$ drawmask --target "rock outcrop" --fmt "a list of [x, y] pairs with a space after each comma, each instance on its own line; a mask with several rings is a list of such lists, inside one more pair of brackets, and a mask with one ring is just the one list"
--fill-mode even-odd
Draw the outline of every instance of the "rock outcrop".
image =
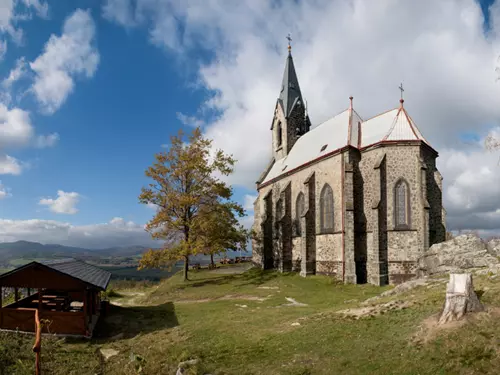
[[433, 245], [418, 261], [418, 270], [417, 277], [446, 273], [450, 273], [483, 268], [490, 268], [498, 270], [500, 267], [500, 262], [498, 258], [500, 254], [500, 240], [492, 240], [488, 243], [473, 234], [466, 234], [455, 237], [454, 239]]

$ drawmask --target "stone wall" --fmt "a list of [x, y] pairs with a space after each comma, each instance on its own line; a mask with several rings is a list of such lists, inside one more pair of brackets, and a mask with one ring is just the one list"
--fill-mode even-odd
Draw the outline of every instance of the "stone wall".
[[[319, 209], [321, 192], [326, 182], [332, 187], [334, 198], [334, 224], [335, 240], [327, 245], [320, 241], [316, 240], [316, 246], [321, 245], [323, 250], [316, 249], [316, 255], [323, 251], [324, 257], [316, 258], [316, 272], [337, 273], [338, 266], [335, 266], [335, 272], [331, 272], [332, 267], [325, 264], [329, 260], [326, 256], [327, 252], [335, 251], [338, 255], [342, 253], [341, 233], [342, 227], [342, 187], [341, 166], [342, 156], [338, 154], [325, 159], [316, 164], [309, 166], [260, 189], [259, 194], [254, 206], [254, 213], [255, 217], [253, 229], [257, 233], [256, 238], [264, 237], [262, 226], [265, 220], [264, 212], [265, 208], [264, 198], [270, 194], [273, 202], [272, 213], [272, 220], [276, 221], [276, 203], [280, 198], [284, 188], [290, 184], [291, 194], [290, 205], [291, 220], [286, 222], [290, 223], [289, 229], [281, 228], [281, 232], [288, 230], [295, 235], [292, 240], [292, 268], [297, 271], [300, 267], [301, 254], [306, 236], [298, 237], [292, 223], [301, 218], [296, 218], [296, 200], [298, 195], [301, 191], [307, 197], [306, 189], [304, 184], [313, 172], [315, 176], [314, 209], [315, 218], [314, 222], [316, 235], [321, 236]], [[255, 239], [253, 243], [257, 250], [253, 261], [262, 265], [264, 246], [259, 245], [259, 241]], [[275, 259], [281, 257], [281, 242], [277, 240], [275, 231], [275, 239], [273, 243], [273, 251]], [[337, 256], [335, 262], [341, 259]], [[318, 267], [318, 262], [322, 262]], [[264, 242], [263, 238], [260, 242]]]
[[[425, 236], [424, 229], [424, 198], [422, 194], [420, 152], [420, 146], [411, 144], [403, 145], [385, 145], [362, 151], [359, 166], [360, 175], [356, 179], [358, 199], [363, 201], [362, 213], [356, 214], [357, 230], [362, 232], [363, 218], [366, 218], [366, 239], [367, 252], [374, 251], [378, 252], [380, 263], [385, 262], [389, 273], [388, 282], [393, 283], [412, 277], [415, 271], [415, 265], [419, 255], [423, 253]], [[395, 185], [401, 178], [408, 183], [410, 197], [409, 201], [410, 223], [408, 230], [395, 229]], [[368, 264], [368, 279], [373, 280], [369, 275], [381, 270], [385, 265]], [[382, 161], [385, 163], [384, 184], [380, 180], [382, 175], [379, 169]], [[377, 239], [371, 236], [371, 241], [367, 241], [369, 233], [377, 233]], [[386, 239], [384, 239], [384, 233], [387, 229]], [[385, 220], [387, 228], [382, 226]], [[372, 187], [379, 186], [380, 190]]]
[[436, 166], [436, 154], [431, 150], [425, 147], [422, 147], [421, 152], [421, 157], [426, 165], [427, 167], [426, 173], [427, 181], [427, 200], [430, 206], [429, 213], [429, 247], [437, 243], [445, 241], [446, 232], [445, 219], [442, 207], [442, 177]]
[[301, 270], [302, 251], [302, 237], [297, 237], [297, 236], [293, 238], [292, 243], [292, 255], [293, 271], [296, 272], [300, 272]]
[[[344, 267], [350, 282], [370, 282], [376, 284], [399, 283], [415, 275], [417, 260], [428, 246], [444, 237], [443, 212], [441, 205], [442, 195], [441, 177], [435, 166], [435, 154], [426, 146], [410, 143], [406, 144], [383, 144], [360, 152], [354, 149], [332, 156], [261, 188], [254, 208], [255, 220], [253, 228], [260, 238], [265, 237], [262, 228], [268, 228], [265, 223], [273, 222], [273, 233], [272, 249], [275, 267], [283, 269], [283, 241], [278, 240], [278, 233], [293, 233], [290, 255], [286, 255], [287, 269], [309, 274], [315, 272], [335, 275], [342, 278]], [[404, 229], [395, 228], [395, 184], [403, 178], [409, 189], [409, 227]], [[326, 182], [331, 186], [334, 196], [334, 234], [321, 234], [320, 217], [320, 196]], [[313, 208], [309, 201], [307, 205], [315, 218], [296, 218], [296, 201], [299, 193], [309, 194], [305, 184], [314, 174]], [[285, 186], [289, 189], [286, 207], [287, 220], [281, 220], [286, 226], [276, 227], [276, 202], [284, 197]], [[313, 269], [305, 272], [302, 263], [308, 242], [314, 241], [315, 250]], [[306, 222], [315, 226], [314, 235], [309, 227], [308, 232], [316, 238], [307, 240], [304, 229], [300, 237], [293, 226], [299, 220], [304, 227]], [[254, 262], [261, 264], [265, 262], [263, 241], [254, 241]], [[346, 202], [344, 244], [347, 254], [343, 252], [342, 235], [343, 188]], [[266, 196], [272, 203], [267, 212], [264, 200]]]
[[337, 276], [340, 280], [342, 277], [342, 236], [341, 232], [336, 234], [325, 234], [316, 236], [316, 273], [327, 274]]

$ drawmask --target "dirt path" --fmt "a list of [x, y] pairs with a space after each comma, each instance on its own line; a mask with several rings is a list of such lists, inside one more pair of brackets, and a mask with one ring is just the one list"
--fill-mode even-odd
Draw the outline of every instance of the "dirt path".
[[118, 306], [137, 306], [136, 300], [140, 297], [142, 297], [146, 295], [146, 293], [142, 292], [134, 292], [120, 291], [120, 293], [123, 297], [120, 298], [112, 301], [111, 303]]

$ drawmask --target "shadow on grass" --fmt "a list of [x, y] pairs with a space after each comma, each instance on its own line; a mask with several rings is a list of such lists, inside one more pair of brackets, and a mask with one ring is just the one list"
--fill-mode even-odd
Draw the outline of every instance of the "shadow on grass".
[[253, 268], [238, 276], [241, 280], [241, 286], [254, 285], [260, 285], [273, 280], [279, 277], [290, 276], [296, 275], [293, 273], [280, 273], [275, 270], [263, 270], [256, 268]]
[[174, 304], [171, 301], [160, 305], [150, 306], [138, 306], [124, 307], [111, 305], [108, 314], [100, 319], [94, 331], [94, 340], [108, 342], [123, 338], [127, 338], [134, 337], [140, 333], [148, 333], [163, 329], [175, 327], [179, 324], [176, 316]]
[[283, 273], [281, 274], [274, 270], [268, 270], [264, 271], [256, 268], [253, 268], [240, 274], [222, 274], [216, 277], [209, 277], [188, 282], [187, 284], [177, 286], [177, 289], [181, 290], [192, 287], [194, 288], [213, 285], [213, 286], [218, 285], [232, 284], [237, 286], [260, 285], [277, 278], [289, 275], [295, 275], [292, 273]]

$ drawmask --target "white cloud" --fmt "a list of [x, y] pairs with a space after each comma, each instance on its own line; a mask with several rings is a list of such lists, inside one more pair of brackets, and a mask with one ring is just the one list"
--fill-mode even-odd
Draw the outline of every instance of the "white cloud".
[[7, 52], [7, 42], [5, 41], [0, 40], [0, 60], [1, 62], [4, 58]]
[[107, 0], [103, 7], [103, 16], [109, 20], [114, 21], [124, 26], [129, 27], [134, 26], [135, 22], [133, 13], [132, 2], [131, 0]]
[[27, 64], [24, 57], [22, 57], [17, 60], [14, 68], [9, 72], [9, 76], [2, 81], [2, 86], [7, 89], [11, 88], [13, 84], [19, 80], [27, 74]]
[[21, 0], [27, 8], [32, 7], [36, 10], [37, 15], [42, 18], [47, 18], [49, 9], [48, 7], [48, 3], [44, 2], [40, 0]]
[[59, 221], [34, 219], [30, 220], [16, 220], [0, 219], [0, 242], [10, 242], [22, 240], [39, 242], [45, 244], [55, 243], [70, 246], [77, 246], [89, 248], [105, 248], [109, 247], [134, 245], [153, 246], [158, 246], [158, 242], [151, 240], [150, 235], [145, 231], [144, 226], [121, 218], [113, 218], [109, 223], [82, 225], [76, 226], [69, 223]]
[[78, 9], [65, 21], [61, 36], [51, 35], [44, 48], [44, 53], [29, 65], [35, 74], [32, 90], [42, 109], [46, 114], [51, 114], [58, 110], [73, 90], [75, 77], [81, 77], [92, 78], [99, 62], [99, 54], [95, 46], [95, 25], [90, 12]]
[[8, 109], [4, 104], [0, 103], [0, 150], [9, 147], [23, 146], [27, 144], [33, 135], [33, 128], [31, 124], [29, 113], [18, 108]]
[[15, 175], [20, 175], [22, 171], [25, 167], [19, 160], [11, 156], [4, 154], [0, 154], [0, 175], [6, 174]]
[[4, 186], [0, 180], [0, 200], [7, 198], [11, 196], [10, 189]]
[[254, 195], [246, 194], [243, 199], [244, 203], [243, 204], [243, 208], [248, 211], [253, 211], [254, 209], [254, 203], [257, 198], [257, 195]]
[[45, 135], [40, 135], [36, 138], [35, 143], [35, 147], [40, 148], [45, 148], [52, 147], [59, 141], [60, 137], [58, 133], [51, 133], [53, 134]]
[[147, 207], [150, 209], [155, 210], [155, 212], [158, 208], [158, 206], [156, 204], [152, 203], [147, 203], [146, 206]]
[[[483, 152], [472, 147], [468, 152], [459, 138], [460, 133], [471, 130], [484, 137], [490, 126], [500, 124], [500, 82], [495, 81], [500, 47], [500, 0], [490, 8], [491, 33], [485, 34], [483, 28], [483, 16], [478, 2], [474, 0], [452, 0], [432, 1], [356, 0], [348, 1], [304, 0], [299, 2], [245, 1], [229, 3], [217, 0], [196, 0], [185, 2], [138, 0], [107, 1], [105, 12], [107, 18], [126, 26], [147, 25], [152, 43], [176, 52], [181, 58], [202, 48], [214, 53], [214, 58], [207, 64], [200, 64], [198, 84], [216, 94], [203, 104], [201, 110], [212, 109], [222, 114], [205, 127], [206, 135], [214, 140], [214, 146], [232, 154], [238, 161], [231, 183], [251, 188], [271, 156], [271, 133], [269, 129], [287, 55], [285, 35], [290, 31], [293, 38], [293, 54], [302, 92], [305, 97], [313, 124], [317, 124], [348, 107], [348, 96], [353, 95], [355, 109], [366, 118], [397, 106], [399, 98], [398, 84], [403, 81], [405, 88], [405, 106], [425, 136], [440, 153], [440, 164], [446, 187], [444, 198], [449, 208], [450, 223], [454, 223], [451, 214], [462, 205], [465, 211], [464, 222], [477, 220], [478, 210], [494, 210], [500, 192], [485, 182], [497, 183], [498, 169], [494, 165], [499, 155], [488, 154], [486, 162], [482, 158]], [[460, 166], [454, 158], [464, 160], [461, 173], [455, 170]], [[447, 186], [447, 181], [457, 179], [455, 186]], [[485, 168], [478, 168], [478, 162], [486, 163]], [[483, 197], [489, 197], [485, 204]]]
[[15, 43], [20, 44], [23, 38], [23, 30], [18, 26], [18, 22], [27, 20], [32, 17], [30, 11], [32, 7], [40, 18], [48, 18], [48, 5], [46, 2], [38, 0], [0, 0], [0, 34], [7, 33]]
[[39, 204], [48, 206], [50, 211], [60, 214], [75, 214], [79, 211], [75, 206], [79, 201], [81, 197], [79, 193], [73, 192], [65, 192], [59, 189], [57, 193], [58, 198], [44, 198], [40, 199]]
[[179, 112], [176, 113], [176, 114], [179, 121], [184, 125], [196, 128], [197, 127], [201, 127], [205, 125], [205, 121], [199, 119], [194, 116], [188, 116]]

